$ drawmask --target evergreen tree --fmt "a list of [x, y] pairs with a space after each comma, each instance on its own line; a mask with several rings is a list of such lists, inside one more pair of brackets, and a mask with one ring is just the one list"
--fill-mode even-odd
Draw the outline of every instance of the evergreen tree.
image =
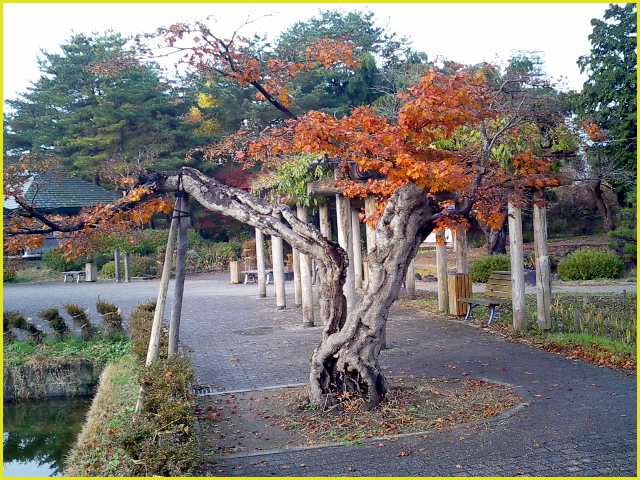
[[[635, 175], [636, 170], [637, 128], [636, 114], [637, 66], [636, 42], [637, 38], [636, 5], [631, 3], [624, 5], [611, 5], [606, 11], [603, 19], [592, 19], [593, 31], [589, 37], [591, 41], [591, 52], [577, 60], [581, 70], [589, 75], [577, 102], [577, 110], [581, 117], [589, 117], [608, 132], [609, 138], [604, 147], [606, 153], [613, 161], [624, 166]], [[627, 188], [619, 184], [618, 188], [621, 198]]]
[[39, 62], [41, 77], [16, 99], [8, 101], [9, 111], [5, 116], [5, 154], [14, 157], [22, 153], [52, 154], [62, 159], [65, 168], [77, 171], [90, 179], [104, 168], [106, 162], [114, 160], [120, 164], [143, 162], [155, 168], [168, 168], [182, 163], [185, 151], [192, 145], [191, 128], [181, 118], [188, 106], [167, 83], [161, 80], [154, 66], [140, 64], [126, 45], [126, 40], [118, 34], [108, 34], [94, 36], [75, 35], [61, 46], [62, 53], [43, 52]]

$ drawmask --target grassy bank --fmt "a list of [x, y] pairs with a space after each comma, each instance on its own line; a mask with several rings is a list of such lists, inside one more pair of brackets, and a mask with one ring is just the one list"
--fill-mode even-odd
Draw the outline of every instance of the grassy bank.
[[[551, 304], [552, 327], [550, 331], [541, 331], [536, 324], [536, 295], [525, 295], [529, 321], [526, 329], [522, 332], [512, 332], [512, 312], [509, 306], [502, 308], [499, 317], [490, 328], [494, 331], [504, 334], [511, 340], [525, 342], [546, 350], [563, 354], [572, 358], [579, 358], [600, 365], [615, 368], [635, 369], [637, 361], [636, 348], [636, 299], [635, 295], [612, 294], [584, 295], [568, 294], [554, 294]], [[434, 292], [419, 292], [416, 300], [399, 299], [399, 305], [425, 312], [437, 314], [437, 300]], [[475, 323], [486, 323], [489, 310], [485, 307], [477, 307], [473, 310]]]
[[[169, 360], [160, 359], [147, 369], [143, 369], [131, 353], [116, 361], [108, 364], [102, 374], [97, 393], [87, 417], [87, 421], [66, 462], [65, 476], [176, 476], [189, 475], [196, 466], [197, 451], [194, 428], [194, 401], [190, 393], [191, 366], [188, 359], [180, 357]], [[140, 381], [145, 385], [144, 413], [134, 418], [134, 412]]]
[[30, 341], [21, 341], [5, 342], [3, 350], [4, 356], [4, 366], [17, 367], [28, 364], [49, 363], [60, 363], [72, 361], [87, 360], [93, 361], [99, 365], [104, 365], [108, 362], [116, 360], [130, 352], [131, 342], [122, 334], [113, 338], [106, 338], [98, 337], [88, 340], [83, 340], [70, 336], [61, 339], [47, 338], [40, 344]]

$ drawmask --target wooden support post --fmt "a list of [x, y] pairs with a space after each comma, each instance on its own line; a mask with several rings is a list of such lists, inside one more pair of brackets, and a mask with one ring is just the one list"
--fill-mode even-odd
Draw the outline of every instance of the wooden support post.
[[508, 205], [508, 214], [509, 236], [512, 289], [513, 331], [520, 331], [525, 329], [527, 322], [527, 314], [525, 302], [525, 288], [523, 258], [522, 220], [520, 208], [509, 202]]
[[124, 265], [124, 282], [126, 283], [130, 283], [130, 256], [128, 252], [124, 252], [124, 257], [123, 261]]
[[[368, 221], [365, 225], [366, 239], [366, 246], [367, 260], [366, 265], [367, 271], [365, 272], [366, 282], [368, 285], [368, 279], [370, 276], [370, 271], [369, 271], [371, 263], [368, 258], [373, 252], [375, 249], [376, 244], [375, 233], [375, 228], [371, 226]], [[368, 218], [374, 215], [376, 210], [376, 198], [372, 196], [367, 196], [364, 201], [365, 205], [365, 216]]]
[[547, 330], [551, 328], [551, 314], [550, 310], [551, 296], [551, 283], [550, 264], [547, 246], [547, 230], [546, 209], [542, 190], [536, 190], [534, 193], [533, 219], [535, 252], [536, 264], [536, 285], [537, 307], [537, 320], [538, 326], [542, 329]]
[[338, 244], [347, 252], [348, 262], [346, 278], [343, 290], [347, 301], [347, 312], [353, 311], [356, 297], [355, 292], [355, 284], [353, 260], [353, 248], [351, 230], [351, 213], [350, 200], [339, 193], [336, 197], [337, 223], [338, 229]]
[[446, 236], [444, 230], [438, 230], [436, 233], [436, 253], [437, 273], [438, 295], [438, 310], [444, 313], [448, 313], [448, 299], [447, 256]]
[[186, 194], [181, 195], [178, 210], [179, 219], [178, 222], [177, 247], [176, 256], [176, 267], [173, 304], [169, 327], [168, 355], [173, 357], [178, 351], [180, 326], [186, 268], [186, 256], [188, 245], [189, 209], [188, 199]]
[[362, 289], [363, 287], [362, 253], [361, 240], [361, 230], [358, 210], [352, 208], [351, 213], [352, 229], [353, 251], [354, 276], [355, 288]]
[[330, 240], [332, 236], [329, 210], [329, 206], [328, 202], [330, 197], [327, 197], [325, 203], [319, 206], [319, 215], [320, 231], [322, 235], [326, 238]]
[[[301, 253], [299, 254], [300, 268], [301, 290], [303, 317], [303, 326], [308, 327], [314, 326], [314, 309], [312, 283], [312, 260], [310, 256]], [[300, 220], [304, 222], [309, 222], [309, 215], [307, 207], [299, 205], [297, 207], [297, 215]]]
[[[147, 367], [158, 358], [160, 343], [162, 324], [166, 302], [167, 291], [171, 273], [171, 267], [176, 240], [177, 232], [177, 220], [176, 210], [178, 206], [178, 200], [177, 198], [170, 226], [166, 248], [164, 262], [154, 314], [145, 364]], [[144, 391], [141, 385], [136, 405], [136, 413], [141, 413]]]
[[280, 237], [278, 237], [273, 235], [271, 236], [272, 256], [273, 273], [276, 296], [276, 303], [277, 309], [282, 310], [286, 309], [285, 285], [284, 276], [283, 241]]
[[456, 265], [456, 273], [461, 274], [468, 274], [468, 249], [467, 234], [463, 225], [458, 225], [455, 231], [455, 243]]
[[266, 297], [266, 276], [264, 244], [264, 235], [260, 229], [255, 229], [256, 243], [256, 251], [257, 273], [258, 297], [262, 298]]
[[416, 293], [416, 261], [414, 257], [409, 264], [407, 269], [406, 280], [407, 294], [409, 299], [416, 299]]
[[294, 303], [296, 307], [300, 307], [302, 304], [302, 288], [300, 266], [300, 253], [294, 248], [292, 248], [292, 266], [294, 278]]
[[114, 262], [115, 266], [114, 271], [115, 282], [118, 283], [120, 282], [120, 251], [117, 247], [114, 251]]

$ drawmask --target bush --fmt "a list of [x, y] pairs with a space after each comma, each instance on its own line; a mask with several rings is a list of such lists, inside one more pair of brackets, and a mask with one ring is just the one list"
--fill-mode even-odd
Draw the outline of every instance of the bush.
[[[158, 275], [158, 263], [153, 257], [146, 257], [132, 256], [130, 259], [130, 268], [129, 273], [131, 277], [144, 276], [150, 276], [154, 277]], [[111, 279], [115, 278], [115, 262], [112, 260], [103, 264], [100, 272], [101, 276], [106, 279]], [[122, 261], [120, 271], [121, 277], [124, 277], [124, 264]]]
[[36, 343], [41, 343], [45, 336], [44, 332], [30, 322], [18, 311], [5, 311], [3, 314], [3, 325], [27, 331], [30, 335], [32, 340]]
[[469, 269], [470, 277], [473, 282], [486, 283], [488, 280], [492, 272], [510, 270], [510, 261], [508, 255], [490, 255], [481, 257], [471, 262]]
[[49, 308], [41, 311], [39, 315], [43, 320], [47, 321], [56, 334], [56, 335], [60, 340], [62, 338], [68, 333], [69, 329], [64, 320], [61, 316], [57, 308]]
[[91, 324], [89, 316], [87, 311], [80, 306], [75, 304], [65, 304], [64, 307], [66, 312], [72, 319], [75, 324], [79, 325], [80, 329], [81, 335], [82, 340], [87, 341], [93, 336], [94, 330]]
[[558, 272], [562, 280], [586, 280], [602, 278], [617, 278], [622, 275], [624, 266], [622, 261], [615, 255], [607, 251], [595, 250], [583, 248], [573, 252], [562, 259], [558, 266]]
[[62, 252], [62, 250], [58, 248], [47, 250], [42, 256], [42, 260], [45, 265], [52, 270], [61, 272], [73, 270], [81, 270], [85, 262], [81, 259], [72, 261], [67, 260]]
[[[155, 308], [155, 301], [151, 301], [139, 305], [132, 311], [129, 323], [129, 336], [133, 345], [133, 352], [140, 363], [144, 363], [146, 359]], [[161, 332], [160, 351], [160, 358], [166, 358], [168, 349], [168, 331], [164, 327]]]
[[109, 338], [117, 335], [123, 333], [122, 319], [118, 307], [111, 303], [99, 299], [96, 304], [96, 309], [103, 319], [104, 325], [105, 336]]
[[15, 280], [16, 274], [16, 268], [13, 266], [9, 265], [5, 265], [3, 271], [3, 282], [11, 282]]

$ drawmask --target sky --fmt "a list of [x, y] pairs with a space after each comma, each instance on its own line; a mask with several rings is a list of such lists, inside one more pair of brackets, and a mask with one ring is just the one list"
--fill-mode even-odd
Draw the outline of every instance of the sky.
[[444, 58], [462, 63], [477, 63], [482, 61], [501, 63], [518, 51], [534, 51], [543, 59], [546, 72], [566, 89], [580, 89], [586, 77], [579, 72], [576, 59], [589, 52], [590, 19], [602, 17], [608, 4], [288, 4], [13, 4], [4, 4], [3, 99], [13, 99], [39, 77], [37, 60], [40, 50], [55, 51], [73, 33], [90, 33], [114, 30], [127, 35], [148, 31], [179, 21], [188, 21], [212, 16], [217, 32], [229, 33], [250, 18], [258, 20], [242, 30], [245, 34], [260, 33], [272, 38], [297, 21], [306, 19], [325, 9], [373, 11], [378, 24], [409, 38], [415, 49], [426, 52], [430, 59]]

